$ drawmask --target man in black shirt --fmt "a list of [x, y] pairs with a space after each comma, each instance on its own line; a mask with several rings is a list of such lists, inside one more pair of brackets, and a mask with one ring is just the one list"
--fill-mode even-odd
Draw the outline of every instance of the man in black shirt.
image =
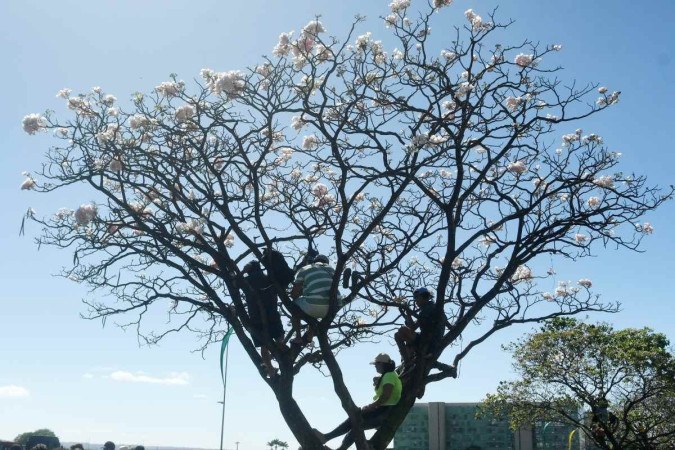
[[[406, 325], [401, 327], [395, 334], [394, 337], [402, 357], [404, 361], [409, 361], [413, 356], [415, 352], [415, 347], [418, 343], [421, 335], [430, 336], [433, 330], [435, 319], [435, 303], [431, 300], [432, 294], [427, 288], [422, 287], [415, 290], [413, 294], [413, 298], [418, 308], [417, 317], [416, 321], [410, 316], [406, 310], [401, 310], [405, 317], [405, 321]], [[419, 329], [419, 332], [415, 331]]]
[[261, 355], [264, 367], [269, 377], [275, 376], [276, 370], [272, 364], [271, 354], [268, 348], [264, 346], [261, 338], [256, 336], [267, 334], [276, 341], [282, 341], [284, 334], [283, 327], [278, 309], [278, 298], [276, 289], [272, 281], [263, 271], [258, 261], [251, 261], [243, 268], [242, 273], [246, 275], [245, 279], [252, 290], [244, 287], [245, 300], [252, 330], [252, 339], [255, 346], [261, 348]]

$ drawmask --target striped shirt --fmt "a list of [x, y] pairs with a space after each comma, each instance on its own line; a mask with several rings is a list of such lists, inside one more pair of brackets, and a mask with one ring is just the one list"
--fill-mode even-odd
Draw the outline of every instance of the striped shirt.
[[330, 290], [335, 272], [333, 268], [323, 263], [314, 263], [305, 266], [298, 270], [295, 279], [295, 283], [302, 283], [302, 296], [306, 299], [308, 303], [324, 305], [328, 305]]

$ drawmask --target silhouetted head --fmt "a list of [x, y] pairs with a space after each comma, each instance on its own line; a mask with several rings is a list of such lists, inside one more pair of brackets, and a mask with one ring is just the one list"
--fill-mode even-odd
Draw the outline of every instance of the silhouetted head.
[[413, 292], [413, 298], [416, 304], [419, 306], [426, 304], [432, 297], [432, 293], [425, 287], [420, 287]]
[[325, 255], [320, 254], [316, 256], [313, 261], [314, 263], [318, 263], [329, 264], [329, 258]]

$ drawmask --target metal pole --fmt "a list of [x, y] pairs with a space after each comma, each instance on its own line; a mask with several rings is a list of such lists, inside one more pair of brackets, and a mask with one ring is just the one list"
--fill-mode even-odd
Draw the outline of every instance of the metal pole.
[[220, 450], [223, 450], [224, 425], [225, 414], [226, 396], [227, 374], [228, 361], [229, 351], [229, 344], [226, 349], [225, 358], [225, 364], [223, 382], [223, 395], [222, 406], [221, 425], [220, 446]]
[[577, 429], [575, 429], [571, 431], [568, 438], [568, 450], [571, 450], [572, 448], [573, 438], [574, 434], [577, 432]]
[[550, 424], [550, 422], [546, 422], [543, 427], [542, 430], [542, 448], [546, 449], [546, 438], [545, 433], [546, 429]]

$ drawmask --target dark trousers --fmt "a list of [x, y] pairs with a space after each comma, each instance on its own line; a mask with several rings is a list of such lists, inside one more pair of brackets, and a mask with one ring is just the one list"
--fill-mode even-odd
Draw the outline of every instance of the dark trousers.
[[[388, 416], [393, 406], [381, 406], [373, 410], [363, 413], [362, 412], [363, 429], [372, 429], [380, 427]], [[351, 429], [352, 426], [349, 418], [325, 435], [326, 440], [330, 440], [341, 435], [346, 434], [339, 449], [345, 450], [354, 443], [354, 439]]]

